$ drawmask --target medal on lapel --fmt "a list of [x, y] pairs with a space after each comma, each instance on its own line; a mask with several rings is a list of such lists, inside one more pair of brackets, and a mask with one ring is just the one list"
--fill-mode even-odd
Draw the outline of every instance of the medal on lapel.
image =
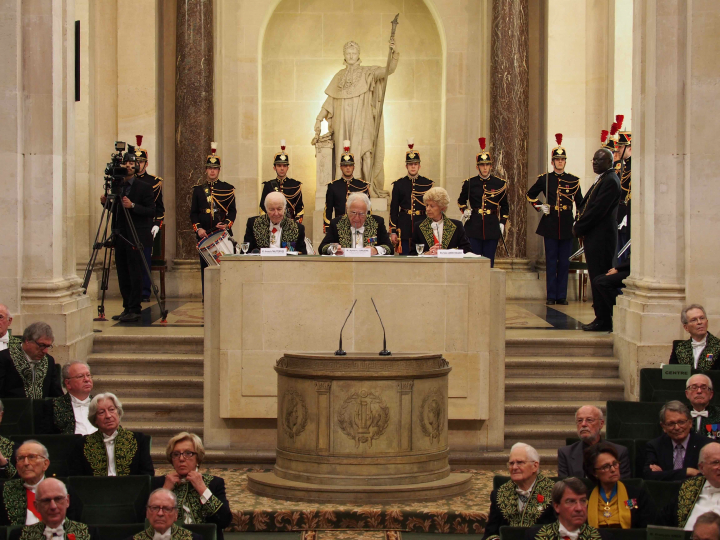
[[626, 507], [631, 510], [637, 508], [638, 508], [636, 499], [630, 499], [626, 501], [625, 502]]

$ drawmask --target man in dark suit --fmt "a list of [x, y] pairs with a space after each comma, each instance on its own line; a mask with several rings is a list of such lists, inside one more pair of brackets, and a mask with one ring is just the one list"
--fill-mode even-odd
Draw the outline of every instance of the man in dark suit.
[[[112, 187], [118, 198], [114, 211], [112, 226], [114, 237], [114, 246], [119, 288], [123, 299], [123, 312], [112, 318], [123, 322], [134, 322], [140, 320], [144, 266], [143, 259], [143, 250], [145, 246], [152, 246], [152, 228], [156, 209], [153, 188], [148, 184], [135, 178], [136, 157], [132, 146], [130, 151], [126, 153], [124, 163], [127, 173], [125, 179], [117, 186]], [[134, 227], [140, 246], [135, 247], [135, 238], [131, 229], [131, 223]], [[104, 194], [101, 198], [102, 205], [107, 202]]]
[[14, 337], [10, 342], [8, 349], [0, 351], [0, 398], [24, 398], [43, 399], [49, 397], [60, 397], [63, 393], [60, 384], [58, 369], [53, 357], [46, 353], [53, 348], [54, 336], [51, 328], [47, 323], [37, 322], [30, 325], [25, 329], [21, 340]]
[[358, 248], [369, 247], [372, 255], [393, 255], [393, 247], [382, 217], [369, 214], [371, 207], [370, 199], [363, 193], [357, 192], [349, 195], [347, 203], [347, 213], [341, 217], [333, 219], [327, 229], [326, 234], [317, 251], [321, 254], [330, 254], [329, 248], [331, 244], [340, 244], [336, 254], [343, 255], [343, 248]]
[[[616, 253], [617, 235], [617, 208], [621, 194], [620, 181], [613, 167], [613, 153], [605, 147], [595, 152], [592, 162], [594, 172], [598, 175], [596, 180], [581, 203], [576, 221], [573, 227], [573, 234], [584, 242], [586, 260], [594, 299], [599, 296], [594, 284], [595, 277], [605, 274], [610, 270]], [[591, 323], [582, 327], [584, 331], [611, 331], [611, 324], [601, 320], [596, 306], [594, 303], [596, 319]]]
[[679, 401], [669, 401], [660, 409], [660, 420], [664, 434], [659, 437], [648, 442], [646, 446], [646, 453], [644, 471], [643, 475], [645, 479], [654, 480], [673, 481], [684, 480], [689, 477], [693, 477], [699, 474], [698, 466], [700, 449], [712, 441], [706, 437], [691, 431], [692, 421], [689, 409]]
[[180, 527], [175, 523], [178, 518], [178, 502], [175, 495], [172, 491], [161, 488], [155, 490], [151, 493], [147, 503], [146, 518], [150, 525], [148, 529], [128, 538], [127, 540], [152, 540], [159, 537], [168, 538], [168, 540], [202, 540], [201, 536], [195, 533], [190, 532]]
[[593, 290], [598, 294], [593, 299], [593, 305], [598, 318], [601, 322], [603, 328], [612, 330], [613, 326], [612, 320], [613, 314], [613, 308], [621, 289], [625, 288], [624, 281], [630, 274], [630, 258], [627, 257], [615, 267], [610, 269], [606, 274], [602, 274], [596, 277], [593, 281]]
[[248, 219], [243, 242], [249, 243], [249, 252], [271, 247], [284, 248], [306, 254], [305, 235], [304, 225], [293, 220], [286, 212], [287, 199], [282, 193], [273, 191], [268, 194], [264, 201], [266, 213]]
[[[590, 446], [599, 443], [601, 439], [601, 431], [604, 425], [604, 416], [601, 410], [596, 407], [587, 405], [578, 409], [575, 416], [578, 436], [581, 440], [571, 445], [558, 448], [558, 474], [559, 478], [572, 477], [584, 478], [586, 476], [583, 466], [584, 451]], [[617, 451], [620, 464], [620, 470], [621, 478], [630, 478], [632, 475], [628, 450], [623, 446], [608, 442]]]

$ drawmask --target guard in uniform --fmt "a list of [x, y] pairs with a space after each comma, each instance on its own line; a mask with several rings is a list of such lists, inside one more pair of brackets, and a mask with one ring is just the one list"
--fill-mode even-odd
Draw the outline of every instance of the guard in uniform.
[[[136, 175], [136, 178], [148, 184], [152, 187], [155, 201], [155, 215], [151, 231], [153, 240], [162, 226], [165, 212], [163, 200], [162, 178], [147, 173], [148, 161], [148, 154], [147, 150], [140, 147], [142, 143], [143, 135], [136, 135], [136, 139], [137, 145], [135, 154], [139, 165], [139, 171]], [[152, 294], [150, 277], [143, 271], [142, 301], [147, 302]], [[144, 246], [144, 255], [149, 269], [151, 265], [153, 245]]]
[[334, 181], [327, 186], [326, 200], [323, 217], [323, 232], [326, 232], [326, 228], [334, 217], [340, 217], [346, 213], [346, 204], [349, 194], [355, 192], [363, 192], [370, 198], [369, 183], [361, 179], [354, 178], [354, 171], [355, 165], [354, 156], [350, 151], [350, 140], [344, 140], [344, 152], [341, 158], [341, 165], [342, 177]]
[[[582, 200], [579, 177], [565, 172], [566, 159], [567, 157], [565, 148], [561, 146], [563, 134], [557, 133], [556, 138], [557, 146], [552, 149], [551, 156], [553, 171], [539, 176], [536, 182], [525, 195], [536, 211], [542, 211], [543, 215], [535, 233], [544, 238], [546, 261], [546, 273], [547, 305], [559, 304], [567, 305], [567, 293], [568, 275], [573, 238], [572, 227], [574, 220], [573, 204], [578, 206]], [[538, 200], [540, 193], [545, 194], [545, 204]]]
[[465, 225], [466, 233], [469, 239], [473, 253], [484, 256], [490, 259], [493, 267], [498, 243], [500, 238], [504, 235], [504, 230], [509, 214], [509, 206], [507, 196], [507, 181], [491, 174], [492, 160], [490, 152], [486, 150], [486, 138], [479, 138], [481, 151], [476, 157], [476, 166], [480, 174], [464, 181], [458, 201], [459, 209], [469, 218]]
[[301, 189], [302, 183], [294, 179], [287, 177], [289, 166], [289, 158], [285, 151], [285, 141], [281, 140], [281, 152], [275, 154], [273, 167], [276, 173], [277, 177], [272, 180], [263, 182], [263, 188], [260, 200], [260, 215], [265, 214], [265, 205], [264, 203], [266, 195], [272, 191], [278, 191], [284, 194], [287, 201], [286, 212], [289, 217], [302, 224], [304, 213], [304, 206]]
[[[191, 203], [190, 218], [199, 241], [219, 230], [227, 230], [232, 237], [232, 226], [237, 216], [235, 199], [234, 186], [219, 179], [221, 164], [221, 158], [216, 153], [216, 145], [214, 141], [211, 145], [211, 152], [206, 161], [206, 177], [205, 182], [194, 186]], [[207, 264], [201, 254], [200, 257], [202, 288], [204, 298], [204, 270]]]
[[393, 182], [390, 209], [390, 227], [391, 241], [395, 247], [400, 244], [399, 254], [408, 255], [411, 248], [411, 241], [415, 225], [425, 220], [426, 216], [425, 204], [423, 200], [424, 194], [435, 185], [432, 180], [419, 175], [421, 164], [420, 154], [413, 150], [414, 145], [413, 140], [409, 138], [408, 143], [409, 149], [406, 153], [406, 168], [409, 174]]
[[[621, 184], [621, 197], [618, 206], [618, 241], [617, 245], [618, 251], [622, 249], [631, 238], [631, 131], [621, 131], [617, 142], [619, 158], [619, 167], [616, 167]], [[630, 251], [629, 249], [617, 260], [626, 261], [629, 257]]]

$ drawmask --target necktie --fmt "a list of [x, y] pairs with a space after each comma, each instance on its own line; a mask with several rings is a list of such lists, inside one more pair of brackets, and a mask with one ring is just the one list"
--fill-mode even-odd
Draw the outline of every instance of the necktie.
[[63, 526], [61, 525], [56, 528], [45, 527], [44, 534], [47, 540], [51, 540], [54, 538], [63, 538], [64, 534]]
[[708, 416], [708, 411], [706, 410], [701, 411], [691, 410], [691, 416], [694, 418], [700, 417], [704, 417], [707, 418]]
[[43, 520], [41, 516], [35, 507], [35, 493], [31, 490], [26, 487], [27, 510], [34, 514], [39, 520]]
[[681, 444], [677, 444], [675, 448], [674, 464], [673, 466], [674, 470], [682, 469], [684, 460], [685, 448]]

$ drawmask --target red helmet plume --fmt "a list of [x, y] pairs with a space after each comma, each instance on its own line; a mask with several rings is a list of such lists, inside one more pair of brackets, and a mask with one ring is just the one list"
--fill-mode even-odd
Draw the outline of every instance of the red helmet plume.
[[486, 146], [486, 138], [484, 137], [482, 137], [478, 139], [481, 150], [485, 150]]
[[[601, 143], [605, 143], [607, 139], [609, 133], [608, 130], [602, 130], [601, 133]], [[614, 123], [613, 126], [615, 125]]]

